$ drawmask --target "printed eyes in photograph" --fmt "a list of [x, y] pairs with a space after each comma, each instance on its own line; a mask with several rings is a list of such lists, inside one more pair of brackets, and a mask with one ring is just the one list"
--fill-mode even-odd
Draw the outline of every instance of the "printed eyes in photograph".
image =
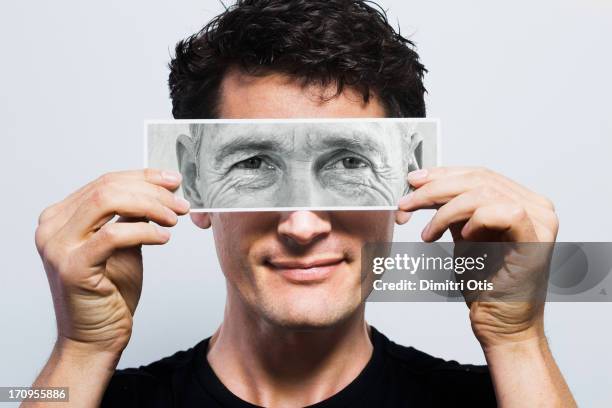
[[[205, 182], [209, 191], [208, 206], [215, 207], [224, 202], [235, 202], [240, 194], [248, 194], [251, 199], [263, 198], [266, 193], [263, 189], [271, 189], [275, 202], [261, 201], [268, 206], [346, 205], [347, 200], [357, 200], [361, 203], [373, 205], [392, 205], [402, 173], [393, 169], [389, 162], [393, 159], [386, 147], [353, 137], [349, 139], [338, 135], [318, 134], [302, 141], [295, 142], [291, 145], [273, 140], [262, 142], [261, 135], [242, 136], [237, 140], [229, 140], [217, 150], [221, 153], [214, 161], [217, 165], [213, 167], [201, 162], [201, 167], [206, 169]], [[280, 133], [279, 138], [286, 137]]]
[[383, 138], [356, 128], [336, 129], [327, 127], [304, 125], [296, 128], [251, 126], [239, 130], [226, 128], [217, 129], [215, 137], [206, 137], [201, 141], [199, 166], [201, 179], [200, 186], [204, 207], [217, 208], [229, 206], [240, 207], [297, 207], [320, 206], [345, 206], [349, 203], [366, 206], [393, 206], [405, 188], [405, 169], [402, 154], [402, 140], [393, 134]]
[[183, 124], [175, 145], [174, 157], [178, 158], [178, 168], [183, 175], [182, 193], [190, 202], [193, 210], [202, 209], [271, 208], [358, 207], [395, 208], [399, 200], [410, 189], [405, 177], [409, 172], [422, 167], [424, 139], [413, 124], [365, 122], [329, 123], [324, 122], [290, 123], [195, 123], [187, 125]]

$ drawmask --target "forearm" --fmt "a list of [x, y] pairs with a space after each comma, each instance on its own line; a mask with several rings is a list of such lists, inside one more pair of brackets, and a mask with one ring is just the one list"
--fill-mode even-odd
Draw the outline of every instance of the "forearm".
[[[108, 384], [114, 372], [120, 356], [110, 352], [99, 352], [93, 353], [68, 339], [56, 343], [48, 361], [34, 383], [33, 387], [68, 387], [69, 402], [61, 403], [57, 402], [53, 403], [54, 407], [72, 406], [87, 407], [98, 407]], [[47, 405], [44, 403], [24, 402], [21, 407], [35, 407]]]
[[526, 406], [539, 407], [575, 407], [576, 403], [552, 355], [545, 337], [536, 337], [525, 340], [484, 348], [486, 358], [490, 371], [499, 407], [522, 407]]

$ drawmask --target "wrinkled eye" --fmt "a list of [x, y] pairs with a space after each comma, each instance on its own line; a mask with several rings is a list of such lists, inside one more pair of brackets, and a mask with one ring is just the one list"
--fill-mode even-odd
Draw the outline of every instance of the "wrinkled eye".
[[360, 159], [356, 157], [347, 157], [341, 160], [344, 167], [348, 169], [352, 169], [363, 168], [368, 167], [368, 165], [365, 161]]
[[276, 167], [272, 164], [264, 157], [257, 156], [253, 156], [249, 158], [236, 163], [231, 167], [231, 170], [236, 170], [234, 169], [249, 171], [261, 171], [276, 170]]
[[349, 170], [356, 169], [369, 168], [370, 164], [367, 161], [356, 156], [347, 156], [338, 160], [334, 161], [329, 165], [326, 168], [330, 170]]
[[234, 167], [240, 169], [257, 169], [261, 168], [263, 161], [261, 158], [257, 157], [252, 157], [248, 159], [247, 159], [235, 164]]

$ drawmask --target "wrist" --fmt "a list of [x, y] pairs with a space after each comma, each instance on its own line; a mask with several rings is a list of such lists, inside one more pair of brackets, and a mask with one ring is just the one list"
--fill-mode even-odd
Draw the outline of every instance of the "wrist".
[[95, 345], [84, 343], [60, 336], [55, 343], [52, 354], [52, 358], [58, 362], [62, 362], [74, 366], [81, 368], [91, 368], [97, 370], [113, 373], [120, 359], [122, 352], [110, 349], [104, 350]]
[[[107, 386], [113, 375], [121, 353], [107, 351], [60, 336], [54, 346], [50, 358], [34, 383], [33, 387], [64, 387], [68, 389], [70, 402], [58, 403], [57, 407], [70, 406], [99, 406]], [[39, 406], [33, 403], [25, 403], [24, 406]]]
[[470, 319], [473, 332], [484, 350], [494, 347], [523, 342], [532, 339], [545, 338], [543, 305], [536, 305], [526, 302], [503, 303], [499, 302], [478, 302], [470, 305]]
[[507, 339], [486, 344], [481, 343], [482, 348], [486, 358], [497, 358], [501, 357], [505, 359], [520, 359], [524, 357], [531, 358], [544, 355], [549, 350], [547, 339], [543, 333], [536, 332], [531, 335], [523, 333], [520, 338], [515, 338], [511, 340]]
[[488, 350], [494, 351], [499, 349], [512, 350], [519, 350], [523, 348], [531, 348], [546, 343], [546, 339], [543, 324], [539, 323], [519, 330], [493, 330], [489, 332], [479, 332], [476, 336], [486, 354]]

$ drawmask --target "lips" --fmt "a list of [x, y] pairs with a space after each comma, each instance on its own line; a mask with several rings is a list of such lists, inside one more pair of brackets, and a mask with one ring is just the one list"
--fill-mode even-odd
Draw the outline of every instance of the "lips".
[[266, 262], [269, 267], [290, 281], [298, 283], [308, 283], [319, 282], [327, 279], [330, 275], [344, 264], [345, 260], [344, 256], [337, 256], [329, 256], [305, 259], [271, 259]]

